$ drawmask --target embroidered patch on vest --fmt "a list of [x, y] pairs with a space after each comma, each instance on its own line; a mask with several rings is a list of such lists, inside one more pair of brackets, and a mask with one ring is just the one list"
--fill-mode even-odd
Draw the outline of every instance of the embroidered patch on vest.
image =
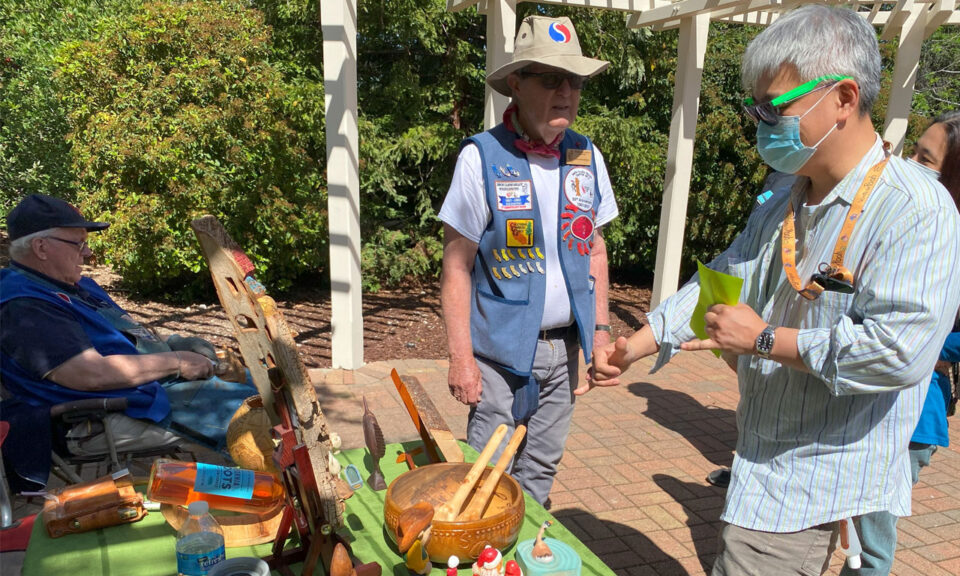
[[593, 172], [587, 168], [583, 168], [577, 167], [570, 170], [565, 177], [563, 189], [566, 197], [568, 201], [582, 211], [590, 211], [593, 205], [595, 188], [595, 180]]
[[61, 292], [57, 292], [54, 294], [62, 300], [69, 304], [73, 304], [70, 298], [67, 294]]
[[566, 211], [561, 214], [562, 221], [561, 228], [563, 231], [562, 239], [567, 242], [567, 246], [568, 250], [573, 250], [576, 243], [577, 252], [581, 255], [585, 255], [589, 254], [592, 247], [592, 237], [595, 228], [593, 210], [589, 214], [583, 214], [577, 215], [569, 211]]
[[[508, 219], [506, 222], [506, 245], [509, 247], [533, 247], [534, 220], [530, 219]], [[525, 256], [521, 250], [519, 254], [525, 258]]]
[[497, 209], [500, 211], [513, 211], [530, 210], [533, 208], [532, 201], [532, 181], [528, 180], [522, 181], [496, 181], [495, 186], [497, 201]]

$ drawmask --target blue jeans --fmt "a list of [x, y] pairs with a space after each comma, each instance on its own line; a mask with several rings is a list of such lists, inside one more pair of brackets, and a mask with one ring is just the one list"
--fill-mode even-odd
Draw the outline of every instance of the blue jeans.
[[171, 413], [158, 425], [181, 436], [217, 451], [225, 452], [227, 426], [236, 411], [245, 399], [258, 393], [249, 378], [248, 372], [248, 381], [244, 383], [229, 382], [216, 377], [207, 380], [174, 382], [163, 384], [171, 405]]
[[[845, 563], [839, 576], [887, 576], [891, 569], [896, 548], [897, 538], [896, 526], [898, 517], [883, 510], [863, 515], [854, 521], [863, 548], [861, 570], [853, 571]], [[937, 450], [937, 445], [912, 443], [909, 447], [913, 485], [917, 484], [920, 469], [929, 465], [931, 457]]]

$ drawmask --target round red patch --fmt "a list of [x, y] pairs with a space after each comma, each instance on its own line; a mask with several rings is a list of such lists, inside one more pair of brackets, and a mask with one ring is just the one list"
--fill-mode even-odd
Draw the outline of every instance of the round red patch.
[[593, 233], [594, 228], [594, 224], [591, 218], [585, 215], [580, 215], [574, 219], [571, 225], [571, 231], [576, 238], [583, 240], [588, 240]]

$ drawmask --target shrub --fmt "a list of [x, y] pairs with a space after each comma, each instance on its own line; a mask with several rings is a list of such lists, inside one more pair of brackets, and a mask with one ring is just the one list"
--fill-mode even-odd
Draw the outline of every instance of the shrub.
[[210, 285], [204, 275], [195, 275], [206, 267], [189, 224], [192, 219], [206, 213], [215, 214], [260, 268], [263, 280], [282, 290], [298, 276], [323, 264], [326, 259], [326, 194], [319, 163], [302, 148], [300, 135], [285, 120], [284, 111], [294, 105], [278, 72], [268, 63], [270, 32], [259, 12], [244, 8], [241, 2], [146, 3], [127, 18], [107, 20], [97, 41], [67, 43], [57, 56], [58, 74], [71, 131], [69, 135], [81, 209], [89, 216], [112, 223], [111, 229], [95, 237], [96, 247], [129, 284], [144, 293], [172, 292], [199, 280], [201, 286]]

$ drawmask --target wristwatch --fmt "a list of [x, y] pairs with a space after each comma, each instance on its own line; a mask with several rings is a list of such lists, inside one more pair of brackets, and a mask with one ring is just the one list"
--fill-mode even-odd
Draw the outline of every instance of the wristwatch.
[[756, 340], [755, 347], [757, 354], [762, 358], [769, 359], [771, 352], [772, 352], [775, 340], [775, 329], [771, 326], [768, 325], [758, 336]]

